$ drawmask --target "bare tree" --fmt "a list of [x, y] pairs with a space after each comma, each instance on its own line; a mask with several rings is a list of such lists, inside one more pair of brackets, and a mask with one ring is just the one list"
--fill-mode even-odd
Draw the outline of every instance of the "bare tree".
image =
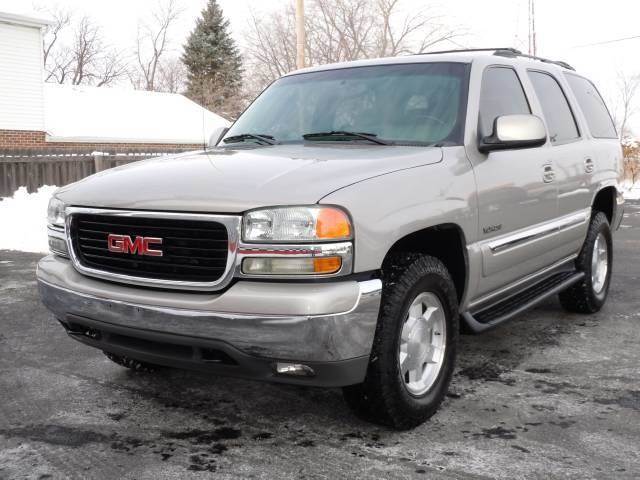
[[38, 5], [36, 9], [44, 13], [53, 20], [53, 24], [46, 27], [43, 36], [43, 59], [45, 74], [45, 82], [67, 83], [73, 71], [73, 56], [70, 48], [62, 43], [65, 35], [69, 36], [69, 31], [71, 27], [72, 17], [70, 12], [61, 8]]
[[87, 16], [81, 18], [76, 26], [71, 47], [72, 68], [71, 83], [76, 86], [86, 84], [100, 86], [109, 85], [125, 74], [126, 69], [119, 59], [121, 54], [106, 47], [100, 28]]
[[156, 81], [156, 90], [171, 93], [179, 93], [185, 90], [186, 69], [184, 64], [179, 58], [173, 57], [160, 63], [158, 70], [158, 75]]
[[[169, 32], [182, 12], [178, 7], [176, 0], [167, 0], [163, 3], [158, 5], [157, 9], [152, 14], [152, 22], [139, 24], [135, 53], [137, 70], [131, 74], [132, 83], [141, 88], [152, 91], [157, 90], [159, 86], [157, 80], [159, 73], [164, 69], [165, 73], [171, 67], [161, 64], [169, 48]], [[173, 73], [178, 72], [174, 68]]]
[[[252, 15], [250, 25], [245, 38], [247, 45], [247, 57], [253, 68], [247, 69], [252, 74], [246, 79], [253, 82], [252, 89], [258, 90], [266, 85], [271, 81], [296, 68], [295, 25], [295, 11], [292, 4], [288, 4], [283, 10], [261, 18]], [[309, 18], [314, 15], [307, 13], [307, 50], [309, 50], [309, 43], [315, 43], [313, 37], [318, 33], [308, 28]]]
[[[403, 55], [423, 52], [440, 43], [453, 39], [461, 34], [460, 30], [449, 26], [427, 6], [411, 10], [406, 0], [311, 0], [306, 7], [307, 13], [305, 21], [306, 35], [306, 55], [310, 65], [314, 65], [367, 58]], [[255, 92], [276, 78], [294, 69], [296, 65], [295, 26], [295, 12], [290, 2], [283, 9], [261, 17], [253, 16], [245, 36], [246, 50], [245, 55], [249, 64], [247, 71], [251, 73], [248, 84]]]
[[[57, 55], [55, 48], [60, 39], [60, 35], [68, 28], [71, 22], [71, 16], [69, 12], [58, 8], [48, 9], [40, 8], [53, 20], [53, 24], [46, 27], [43, 37], [43, 61], [45, 66], [45, 81], [50, 81], [54, 76], [54, 72], [46, 67], [60, 63], [59, 59], [54, 61], [53, 57]], [[63, 61], [62, 63], [67, 63]]]
[[68, 83], [76, 85], [93, 85], [100, 86], [109, 85], [124, 75], [126, 71], [125, 66], [120, 59], [121, 55], [116, 51], [106, 45], [100, 29], [89, 17], [85, 16], [76, 21], [69, 11], [57, 8], [40, 8], [54, 20], [54, 24], [46, 28], [43, 40], [43, 57], [45, 73], [45, 81], [63, 84]]
[[101, 51], [102, 43], [98, 27], [92, 23], [88, 17], [83, 17], [78, 24], [75, 32], [72, 46], [73, 64], [73, 74], [71, 83], [74, 85], [80, 85], [88, 82], [89, 78], [94, 76], [94, 69]]
[[406, 12], [402, 14], [397, 11], [403, 0], [378, 0], [380, 13], [376, 49], [376, 56], [394, 56], [426, 52], [432, 47], [440, 43], [452, 40], [461, 35], [460, 29], [452, 28], [445, 23], [443, 18], [427, 8], [413, 12]]
[[623, 141], [624, 169], [625, 178], [631, 181], [631, 187], [640, 180], [640, 146], [639, 142], [626, 140], [627, 141]]
[[118, 80], [127, 75], [127, 65], [121, 59], [122, 55], [118, 52], [114, 51], [110, 51], [102, 56], [101, 60], [97, 63], [95, 71], [92, 78], [92, 83], [99, 87], [113, 84]]
[[632, 137], [632, 133], [628, 127], [630, 119], [637, 113], [638, 109], [636, 102], [637, 93], [640, 86], [640, 75], [627, 75], [622, 72], [619, 72], [616, 86], [618, 95], [617, 102], [613, 102], [615, 106], [613, 116], [622, 140]]

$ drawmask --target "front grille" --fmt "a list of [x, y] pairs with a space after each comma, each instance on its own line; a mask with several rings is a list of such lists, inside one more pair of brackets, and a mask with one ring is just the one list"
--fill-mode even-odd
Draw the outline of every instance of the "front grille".
[[[72, 217], [70, 233], [75, 254], [82, 266], [109, 273], [171, 281], [198, 282], [215, 282], [225, 274], [228, 252], [228, 234], [225, 226], [221, 223], [213, 221], [134, 217], [79, 213]], [[161, 248], [163, 256], [143, 256], [135, 254], [110, 252], [108, 248], [107, 238], [109, 234], [127, 235], [134, 239], [139, 236], [162, 238], [162, 246], [154, 245], [154, 249]]]

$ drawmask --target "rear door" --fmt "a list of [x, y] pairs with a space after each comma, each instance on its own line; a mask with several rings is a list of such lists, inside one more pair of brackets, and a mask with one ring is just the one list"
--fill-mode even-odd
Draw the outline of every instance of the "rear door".
[[527, 73], [540, 106], [549, 136], [549, 148], [547, 154], [553, 165], [554, 180], [558, 189], [558, 224], [559, 228], [558, 239], [558, 247], [565, 257], [577, 252], [581, 247], [590, 216], [588, 208], [592, 199], [590, 185], [596, 160], [591, 149], [592, 144], [580, 130], [574, 110], [569, 102], [561, 79], [550, 72], [530, 69]]
[[[545, 173], [553, 168], [551, 160], [546, 154], [547, 147], [499, 151], [483, 154], [477, 150], [477, 145], [469, 145], [467, 151], [474, 167], [478, 192], [479, 226], [478, 236], [482, 259], [482, 267], [477, 290], [479, 296], [506, 286], [549, 265], [555, 260], [554, 252], [550, 251], [546, 234], [558, 213], [556, 184]], [[517, 71], [511, 66], [496, 65], [486, 67], [483, 73], [480, 93], [478, 137], [491, 135], [495, 118], [503, 115], [532, 113], [531, 103], [528, 99]]]

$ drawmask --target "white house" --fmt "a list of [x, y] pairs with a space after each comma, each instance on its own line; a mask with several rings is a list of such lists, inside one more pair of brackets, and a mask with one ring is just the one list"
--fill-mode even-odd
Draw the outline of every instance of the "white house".
[[51, 23], [47, 20], [34, 17], [0, 12], [0, 149], [41, 148], [108, 148], [125, 150], [134, 146], [196, 148], [206, 143], [213, 130], [221, 126], [228, 126], [229, 122], [179, 94], [139, 91], [123, 88], [94, 87], [50, 84], [44, 82], [42, 43], [43, 29]]
[[2, 144], [1, 135], [9, 136], [9, 132], [41, 132], [45, 129], [44, 114], [42, 28], [50, 24], [47, 20], [0, 12], [0, 145]]

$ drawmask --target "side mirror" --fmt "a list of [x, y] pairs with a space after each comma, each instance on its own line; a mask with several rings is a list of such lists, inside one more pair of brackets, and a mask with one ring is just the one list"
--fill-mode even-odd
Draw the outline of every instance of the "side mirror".
[[478, 147], [480, 152], [485, 153], [497, 150], [517, 149], [537, 147], [545, 144], [547, 139], [547, 135], [545, 127], [541, 119], [534, 115], [504, 115], [496, 118], [494, 122], [493, 133], [489, 136], [482, 138]]
[[227, 132], [230, 129], [227, 127], [216, 127], [218, 128], [214, 129], [209, 139], [208, 146], [210, 148], [216, 147], [218, 143]]

